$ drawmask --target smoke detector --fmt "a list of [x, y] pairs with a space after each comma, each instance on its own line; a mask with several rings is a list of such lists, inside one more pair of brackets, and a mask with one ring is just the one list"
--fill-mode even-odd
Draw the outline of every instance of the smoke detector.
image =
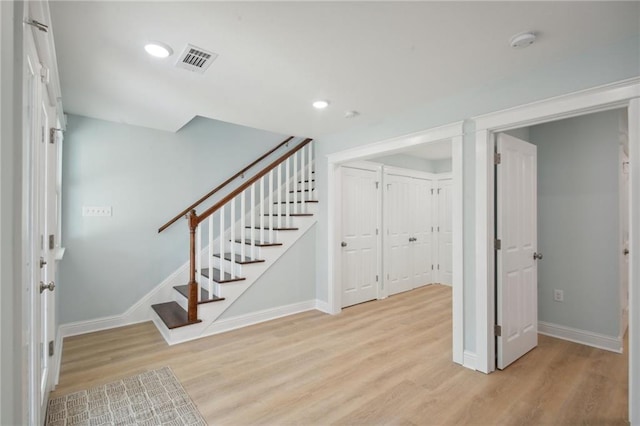
[[193, 72], [204, 73], [212, 63], [218, 56], [216, 53], [200, 48], [188, 43], [184, 50], [176, 62], [176, 67], [186, 69]]
[[531, 32], [527, 32], [525, 33], [521, 33], [513, 36], [510, 40], [510, 44], [512, 48], [521, 49], [529, 46], [535, 42], [536, 37], [535, 33]]

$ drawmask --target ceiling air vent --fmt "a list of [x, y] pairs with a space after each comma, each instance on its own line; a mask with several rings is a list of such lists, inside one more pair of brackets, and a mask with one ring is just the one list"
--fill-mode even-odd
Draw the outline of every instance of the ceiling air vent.
[[176, 67], [183, 68], [194, 72], [203, 73], [217, 57], [217, 54], [189, 44], [186, 47], [180, 56], [176, 64]]

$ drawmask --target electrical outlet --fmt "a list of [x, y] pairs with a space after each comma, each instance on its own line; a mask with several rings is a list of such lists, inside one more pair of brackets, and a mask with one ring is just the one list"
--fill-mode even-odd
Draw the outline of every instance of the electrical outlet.
[[565, 301], [564, 300], [564, 294], [563, 290], [555, 289], [554, 290], [554, 301], [561, 302]]
[[82, 206], [82, 217], [108, 217], [112, 216], [112, 206]]

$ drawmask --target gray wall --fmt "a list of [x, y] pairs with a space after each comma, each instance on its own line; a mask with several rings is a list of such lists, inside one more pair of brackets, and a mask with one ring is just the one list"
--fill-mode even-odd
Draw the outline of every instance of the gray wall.
[[23, 262], [22, 255], [22, 213], [21, 208], [22, 142], [21, 123], [22, 99], [22, 86], [21, 82], [22, 68], [22, 2], [0, 2], [0, 94], [0, 303], [0, 425], [18, 425], [27, 423], [26, 408], [27, 401], [24, 395], [26, 388], [27, 359], [23, 351], [23, 337], [27, 326], [23, 321], [22, 277], [21, 270]]
[[[556, 62], [534, 69], [524, 70], [518, 75], [489, 82], [479, 87], [462, 89], [459, 93], [389, 117], [382, 122], [367, 126], [356, 127], [344, 132], [317, 138], [317, 186], [320, 194], [327, 194], [327, 155], [355, 147], [439, 126], [495, 111], [640, 75], [640, 38], [632, 37], [607, 46], [561, 58]], [[472, 122], [467, 121], [464, 126], [465, 130], [463, 141], [463, 189], [464, 197], [463, 216], [464, 236], [464, 306], [465, 350], [475, 351], [475, 251], [475, 178], [475, 129]], [[328, 218], [327, 203], [320, 203], [320, 213], [318, 227], [317, 268], [317, 298], [326, 301], [328, 297], [328, 278], [330, 273], [327, 261], [328, 239], [324, 236], [328, 235]]]
[[[186, 222], [182, 219], [161, 234], [156, 231], [166, 221], [257, 157], [285, 138], [281, 135], [198, 117], [177, 133], [171, 133], [77, 116], [69, 114], [64, 143], [63, 176], [63, 205], [62, 242], [67, 251], [60, 267], [59, 297], [61, 322], [65, 323], [121, 314], [188, 259], [188, 234]], [[82, 217], [82, 206], [112, 206], [113, 217]]]
[[259, 280], [237, 299], [232, 306], [221, 315], [221, 319], [229, 318], [258, 311], [315, 299], [315, 260], [316, 226], [313, 226], [294, 244], [288, 249], [286, 253], [261, 276]]
[[[619, 157], [619, 117], [622, 111], [608, 111], [531, 127], [529, 141], [537, 146], [538, 160], [538, 248], [545, 256], [538, 264], [538, 300], [539, 320], [565, 326], [615, 337], [619, 335], [620, 309], [619, 257], [621, 250], [619, 240], [619, 194], [618, 189]], [[564, 290], [564, 303], [553, 301], [553, 289]]]

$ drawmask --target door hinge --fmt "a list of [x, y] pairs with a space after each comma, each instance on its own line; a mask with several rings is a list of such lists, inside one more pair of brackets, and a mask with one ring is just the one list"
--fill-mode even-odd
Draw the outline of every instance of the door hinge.
[[494, 152], [494, 164], [496, 165], [501, 164], [501, 154], [496, 152], [495, 154]]
[[379, 189], [379, 182], [377, 181], [375, 182], [376, 188], [377, 189]]
[[49, 82], [49, 70], [47, 67], [43, 66], [42, 66], [40, 70], [41, 80], [43, 83], [48, 84]]
[[379, 278], [377, 274], [376, 276], [376, 282], [380, 281], [379, 280]]
[[502, 330], [500, 325], [494, 325], [494, 335], [497, 337], [501, 337], [501, 330]]
[[50, 234], [49, 237], [49, 250], [53, 250], [55, 247], [55, 238], [54, 234]]
[[376, 228], [376, 235], [379, 235], [379, 230], [380, 229]]
[[438, 263], [437, 268], [438, 271], [440, 269], [440, 265]]
[[440, 194], [441, 188], [438, 188], [437, 191], [438, 194]]
[[54, 144], [56, 140], [56, 133], [57, 131], [61, 131], [61, 129], [57, 128], [50, 128], [49, 141], [52, 144]]
[[431, 192], [432, 196], [434, 194], [434, 190], [432, 187]]
[[435, 227], [431, 226], [431, 232], [434, 232], [434, 228]]
[[434, 270], [434, 266], [432, 263], [431, 268], [431, 270]]
[[48, 32], [48, 26], [39, 22], [39, 21], [32, 19], [28, 19], [24, 22], [27, 24], [33, 26], [39, 30], [43, 32]]
[[494, 243], [494, 247], [496, 250], [500, 250], [501, 248], [501, 240], [499, 239], [495, 239]]
[[54, 354], [54, 342], [55, 341], [51, 340], [48, 345], [48, 353], [49, 357], [52, 357]]

